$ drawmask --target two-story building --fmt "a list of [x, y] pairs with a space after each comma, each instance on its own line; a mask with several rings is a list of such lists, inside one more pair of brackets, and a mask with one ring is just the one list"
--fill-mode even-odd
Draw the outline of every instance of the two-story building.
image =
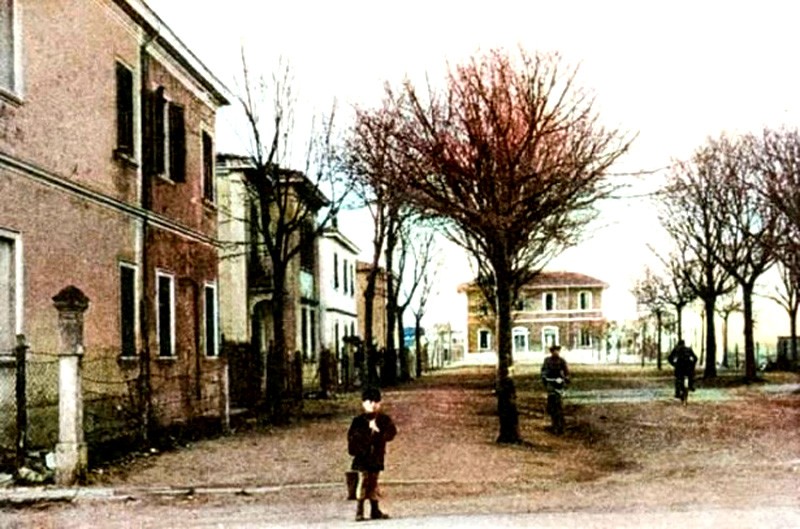
[[[48, 357], [58, 351], [57, 313], [51, 298], [67, 286], [77, 287], [90, 301], [84, 316], [84, 393], [86, 397], [87, 438], [128, 433], [132, 417], [164, 426], [211, 415], [218, 417], [222, 406], [224, 365], [218, 354], [217, 199], [214, 181], [214, 134], [217, 109], [228, 103], [225, 88], [143, 1], [138, 0], [52, 1], [8, 0], [0, 3], [0, 354], [8, 354], [16, 334], [26, 335], [32, 359]], [[33, 429], [42, 422], [31, 416]], [[37, 398], [53, 396], [44, 390]], [[39, 437], [53, 438], [49, 431]]]
[[[598, 279], [574, 272], [545, 272], [537, 275], [532, 281], [521, 288], [512, 315], [513, 354], [515, 358], [523, 358], [529, 353], [543, 353], [550, 345], [557, 344], [571, 351], [593, 351], [602, 346], [601, 340], [604, 335], [606, 322], [602, 309], [602, 295], [607, 285]], [[494, 317], [480, 288], [472, 282], [459, 288], [467, 295], [468, 311], [468, 351], [472, 353], [491, 352], [496, 351]]]
[[[256, 169], [251, 157], [221, 153], [217, 158], [217, 170], [220, 199], [219, 235], [222, 246], [220, 266], [222, 333], [229, 356], [231, 399], [234, 406], [253, 407], [264, 397], [268, 382], [268, 355], [273, 342], [274, 323], [271, 310], [274, 290], [272, 262], [265, 249], [264, 235], [260, 229], [258, 204], [247, 186], [248, 174]], [[295, 351], [302, 355], [305, 379], [313, 378], [321, 345], [320, 273], [314, 213], [329, 202], [308, 178], [298, 171], [280, 170], [277, 185], [288, 186], [293, 201], [302, 201], [309, 212], [296, 219], [291, 212], [299, 202], [284, 213], [286, 223], [305, 222], [292, 231], [289, 247], [300, 249], [289, 261], [286, 272], [284, 328], [286, 336], [286, 362], [288, 367]], [[281, 214], [275, 212], [273, 219]]]
[[340, 359], [345, 337], [355, 336], [358, 331], [356, 285], [356, 264], [359, 251], [358, 247], [339, 230], [338, 224], [334, 222], [332, 226], [328, 227], [322, 232], [318, 242], [320, 261], [320, 304], [322, 345], [335, 353], [335, 358]]
[[[375, 348], [379, 350], [385, 348], [387, 335], [387, 278], [386, 271], [383, 267], [379, 267], [376, 277], [375, 286], [375, 293], [373, 302], [372, 325], [373, 340]], [[367, 286], [368, 276], [372, 268], [371, 263], [358, 261], [356, 265], [357, 293], [358, 335], [363, 339], [365, 335], [366, 319], [366, 305], [364, 295]]]

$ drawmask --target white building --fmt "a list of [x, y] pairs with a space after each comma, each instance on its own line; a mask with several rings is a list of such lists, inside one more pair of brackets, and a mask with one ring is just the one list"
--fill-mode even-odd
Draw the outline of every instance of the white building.
[[334, 352], [337, 359], [340, 358], [344, 338], [358, 333], [356, 293], [357, 289], [356, 264], [359, 248], [339, 231], [338, 225], [335, 221], [332, 226], [326, 229], [318, 239], [320, 290], [321, 342], [322, 346]]

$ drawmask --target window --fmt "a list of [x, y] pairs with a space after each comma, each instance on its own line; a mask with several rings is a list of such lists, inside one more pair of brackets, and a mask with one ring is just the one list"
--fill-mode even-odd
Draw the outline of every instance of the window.
[[175, 182], [185, 182], [185, 120], [183, 107], [167, 101], [163, 87], [160, 87], [147, 96], [146, 118], [144, 128], [146, 150], [145, 157], [145, 165], [146, 173], [152, 175], [160, 175]]
[[347, 293], [348, 289], [348, 265], [347, 260], [343, 259], [342, 267], [343, 277], [343, 282], [344, 292]]
[[529, 306], [529, 303], [527, 299], [521, 296], [515, 301], [514, 306], [514, 310], [519, 311], [523, 311], [528, 310]]
[[512, 329], [513, 343], [513, 353], [523, 353], [528, 351], [529, 333], [528, 329], [524, 327], [516, 327]]
[[0, 232], [0, 354], [11, 354], [15, 345], [15, 336], [17, 332], [17, 307], [18, 299], [17, 290], [19, 286], [18, 281], [21, 276], [18, 272], [18, 247], [14, 238], [5, 238]]
[[160, 357], [170, 357], [175, 355], [175, 346], [174, 342], [175, 330], [175, 313], [174, 278], [170, 275], [157, 272], [157, 316], [158, 348]]
[[176, 182], [185, 182], [185, 128], [184, 111], [183, 107], [173, 104], [169, 104], [168, 109], [169, 144], [169, 165], [166, 173], [169, 178]]
[[338, 262], [338, 254], [334, 253], [334, 262], [333, 266], [334, 270], [334, 289], [338, 291], [339, 285], [339, 275], [338, 271], [339, 267]]
[[120, 266], [120, 333], [121, 345], [120, 354], [124, 357], [131, 357], [136, 355], [136, 268], [132, 266], [124, 264]]
[[586, 348], [591, 347], [592, 343], [592, 338], [590, 333], [587, 329], [583, 328], [578, 331], [578, 342], [580, 347]]
[[350, 295], [353, 296], [355, 295], [354, 283], [355, 271], [355, 265], [351, 263], [350, 274]]
[[556, 299], [555, 293], [549, 292], [544, 294], [543, 299], [543, 305], [545, 311], [555, 311]]
[[205, 320], [205, 354], [209, 357], [215, 357], [219, 355], [218, 334], [218, 324], [216, 286], [208, 284], [204, 288]]
[[547, 351], [551, 345], [559, 345], [559, 329], [556, 327], [544, 327], [542, 330], [542, 338], [543, 350]]
[[302, 308], [301, 313], [301, 333], [302, 353], [304, 361], [309, 359], [308, 348], [308, 312], [306, 308]]
[[202, 136], [203, 166], [203, 195], [206, 200], [210, 202], [215, 202], [214, 169], [214, 150], [213, 139], [207, 132], [203, 131]]
[[307, 222], [302, 226], [301, 233], [300, 264], [301, 268], [307, 271], [313, 271], [315, 267], [315, 253], [314, 242], [315, 230], [313, 225], [311, 222]]
[[580, 310], [590, 310], [592, 302], [591, 292], [587, 291], [581, 291], [578, 296], [578, 302]]
[[310, 323], [309, 327], [310, 337], [309, 341], [310, 343], [310, 356], [312, 360], [316, 359], [317, 343], [316, 320], [316, 313], [313, 308], [309, 309]]
[[16, 26], [16, 0], [0, 0], [0, 91], [4, 91], [15, 94], [18, 90], [18, 69], [17, 60], [19, 35]]
[[478, 331], [478, 349], [481, 351], [485, 351], [491, 349], [491, 332], [483, 329]]
[[116, 100], [117, 108], [117, 145], [116, 152], [129, 157], [134, 157], [134, 108], [133, 73], [127, 67], [120, 63], [116, 63], [116, 68], [117, 90]]

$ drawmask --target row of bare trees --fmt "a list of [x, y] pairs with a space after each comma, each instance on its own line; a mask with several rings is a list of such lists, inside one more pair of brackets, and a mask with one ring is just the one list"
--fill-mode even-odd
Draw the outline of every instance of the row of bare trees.
[[[496, 322], [498, 357], [496, 389], [500, 443], [521, 442], [515, 386], [512, 376], [512, 307], [521, 287], [535, 277], [552, 258], [579, 240], [582, 230], [597, 216], [596, 203], [611, 196], [615, 188], [608, 169], [629, 149], [631, 137], [602, 125], [591, 94], [578, 84], [576, 68], [566, 68], [558, 55], [494, 50], [447, 69], [443, 83], [419, 87], [409, 80], [396, 87], [386, 85], [382, 103], [374, 108], [356, 108], [355, 122], [345, 133], [340, 151], [330, 149], [331, 127], [327, 127], [318, 146], [314, 185], [317, 190], [325, 182], [336, 195], [318, 209], [276, 208], [286, 191], [280, 184], [281, 148], [289, 133], [285, 100], [291, 94], [276, 83], [271, 134], [263, 133], [256, 100], [247, 90], [241, 101], [251, 124], [256, 171], [247, 183], [261, 209], [257, 221], [265, 239], [265, 253], [274, 266], [282, 267], [299, 242], [291, 233], [306, 220], [313, 218], [319, 232], [343, 205], [341, 191], [354, 188], [373, 218], [373, 261], [365, 292], [366, 317], [365, 344], [373, 344], [372, 312], [380, 260], [386, 265], [389, 306], [386, 353], [381, 370], [381, 382], [388, 384], [407, 377], [408, 359], [401, 359], [399, 374], [394, 337], [402, 340], [402, 317], [415, 295], [419, 309], [414, 313], [417, 330], [434, 281], [417, 267], [431, 259], [432, 227], [464, 248], [473, 261]], [[281, 302], [285, 276], [277, 269], [273, 305], [277, 355], [285, 354], [277, 338], [284, 335]], [[378, 358], [368, 353], [369, 379], [377, 381]], [[276, 388], [267, 398], [279, 407], [281, 388]], [[411, 276], [410, 288], [402, 289], [394, 280]], [[406, 274], [408, 255], [415, 264]]]
[[[387, 140], [380, 131], [363, 130], [357, 126], [348, 131], [344, 139], [337, 135], [334, 126], [335, 108], [321, 120], [321, 128], [298, 133], [293, 116], [296, 104], [290, 66], [284, 63], [270, 78], [254, 75], [243, 52], [239, 102], [248, 126], [250, 169], [245, 172], [245, 186], [250, 206], [246, 218], [250, 234], [247, 241], [224, 241], [250, 253], [251, 263], [261, 263], [271, 278], [271, 341], [266, 360], [266, 390], [263, 413], [273, 423], [285, 422], [291, 412], [285, 404], [298, 395], [290, 390], [290, 363], [292, 357], [287, 338], [291, 300], [288, 287], [291, 266], [334, 221], [341, 210], [350, 207], [365, 207], [373, 216], [373, 261], [368, 273], [365, 297], [367, 358], [369, 382], [391, 384], [411, 378], [407, 349], [402, 347], [404, 314], [411, 309], [415, 317], [417, 344], [417, 376], [422, 372], [421, 322], [433, 283], [435, 247], [431, 231], [420, 227], [420, 218], [393, 186], [385, 184], [392, 179], [374, 177], [377, 172], [392, 170], [397, 165], [380, 158], [393, 154], [379, 142]], [[386, 356], [383, 360], [382, 381], [378, 380], [373, 328], [376, 288], [381, 258], [385, 259], [388, 304], [387, 313]], [[303, 171], [286, 169], [295, 162], [290, 152], [298, 144], [306, 144]], [[399, 377], [397, 350], [401, 355]]]
[[382, 104], [376, 108], [358, 108], [354, 131], [352, 172], [369, 182], [376, 205], [382, 198], [385, 209], [376, 217], [376, 227], [385, 225], [387, 263], [390, 255], [392, 228], [401, 229], [405, 210], [415, 217], [436, 220], [441, 232], [469, 253], [486, 285], [487, 302], [496, 316], [498, 357], [496, 391], [500, 424], [498, 442], [520, 442], [515, 385], [510, 373], [512, 358], [511, 308], [521, 286], [530, 281], [552, 257], [576, 241], [583, 227], [595, 217], [594, 203], [610, 195], [613, 189], [607, 177], [608, 168], [628, 149], [629, 141], [618, 132], [601, 126], [590, 95], [577, 86], [575, 69], [564, 71], [557, 55], [511, 53], [495, 50], [449, 69], [441, 86], [429, 84], [421, 89], [408, 79], [398, 87], [386, 86]]
[[758, 280], [775, 264], [781, 267], [784, 289], [777, 299], [790, 314], [793, 349], [796, 333], [795, 322], [798, 304], [797, 291], [800, 272], [797, 256], [800, 221], [800, 137], [796, 131], [783, 129], [736, 136], [725, 135], [710, 139], [687, 160], [675, 163], [659, 196], [661, 222], [674, 243], [676, 250], [661, 261], [665, 264], [665, 279], [647, 274], [633, 289], [637, 299], [655, 313], [670, 305], [680, 321], [682, 308], [696, 298], [703, 303], [705, 315], [705, 377], [716, 377], [717, 344], [714, 313], [721, 312], [725, 319], [736, 306], [728, 302], [718, 305], [738, 289], [744, 321], [745, 379], [752, 380], [756, 377], [753, 300]]

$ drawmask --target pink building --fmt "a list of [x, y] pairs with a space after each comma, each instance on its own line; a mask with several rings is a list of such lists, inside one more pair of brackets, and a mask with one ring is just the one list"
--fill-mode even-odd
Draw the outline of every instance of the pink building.
[[137, 426], [131, 418], [149, 416], [153, 424], [165, 426], [210, 416], [218, 417], [224, 400], [223, 361], [219, 358], [216, 242], [217, 216], [214, 165], [215, 116], [218, 108], [228, 103], [224, 87], [141, 0], [63, 1], [11, 0], [0, 2], [0, 356], [10, 353], [16, 334], [25, 334], [33, 357], [57, 351], [57, 315], [51, 298], [68, 284], [79, 288], [91, 301], [85, 316], [84, 394], [87, 401], [87, 440]]

